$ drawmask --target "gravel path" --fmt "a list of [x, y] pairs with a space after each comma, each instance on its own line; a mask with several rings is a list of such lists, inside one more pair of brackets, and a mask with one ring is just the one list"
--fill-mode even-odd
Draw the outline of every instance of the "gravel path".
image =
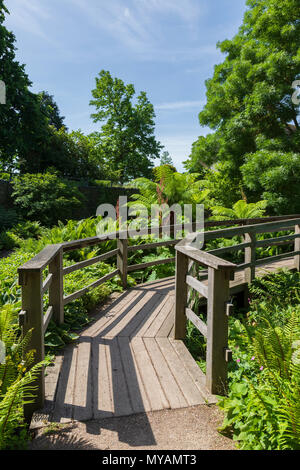
[[54, 423], [38, 430], [30, 445], [30, 450], [89, 450], [93, 449], [104, 450], [137, 450], [141, 449], [152, 450], [230, 450], [235, 448], [234, 442], [228, 438], [219, 434], [217, 430], [222, 421], [222, 414], [216, 406], [199, 405], [192, 407], [174, 410], [165, 410], [117, 418], [110, 418], [97, 421], [77, 422], [62, 425]]

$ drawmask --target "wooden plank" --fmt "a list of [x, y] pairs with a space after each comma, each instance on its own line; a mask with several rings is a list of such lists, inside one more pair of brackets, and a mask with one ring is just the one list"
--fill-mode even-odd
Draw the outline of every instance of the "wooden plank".
[[204, 400], [195, 384], [190, 375], [185, 368], [183, 363], [176, 353], [171, 344], [170, 340], [167, 338], [155, 338], [165, 359], [168, 364], [170, 369], [186, 400], [189, 406], [192, 406], [204, 403]]
[[175, 339], [184, 339], [186, 335], [186, 322], [185, 309], [187, 305], [187, 297], [188, 293], [186, 281], [186, 277], [188, 273], [189, 258], [182, 252], [176, 249], [176, 273], [175, 296]]
[[171, 296], [167, 296], [166, 301], [162, 306], [162, 307], [159, 311], [158, 316], [157, 314], [153, 320], [153, 321], [149, 327], [143, 334], [144, 337], [155, 337], [160, 329], [165, 320], [169, 314], [170, 313], [172, 314], [174, 319], [174, 298]]
[[[131, 331], [130, 324], [132, 319], [142, 311], [145, 306], [156, 294], [151, 291], [144, 293], [139, 297], [137, 299], [137, 303], [128, 305], [125, 311], [127, 313], [119, 317], [119, 321], [114, 321], [111, 326], [107, 328], [103, 331], [101, 335], [102, 337], [113, 338], [119, 335], [122, 336], [129, 336]], [[127, 333], [123, 333], [124, 328]]]
[[206, 298], [208, 297], [208, 286], [204, 284], [198, 280], [193, 277], [189, 275], [187, 276], [186, 277], [186, 281], [187, 285], [191, 287], [197, 291], [199, 293]]
[[155, 336], [158, 337], [168, 337], [170, 334], [175, 322], [175, 304], [174, 307], [170, 309], [170, 311], [168, 315], [166, 317], [163, 323], [157, 332]]
[[186, 407], [188, 406], [187, 400], [186, 400], [175, 379], [156, 341], [154, 338], [145, 338], [144, 341], [145, 345], [162, 387], [170, 405], [171, 409]]
[[92, 258], [77, 263], [67, 267], [63, 268], [63, 274], [66, 275], [83, 268], [100, 262], [110, 257], [114, 256], [118, 253], [118, 249], [116, 249]]
[[[35, 350], [34, 361], [32, 365], [36, 364], [44, 360], [44, 319], [43, 310], [42, 287], [42, 273], [38, 270], [36, 271], [30, 271], [26, 272], [26, 279], [22, 279], [26, 282], [22, 286], [22, 311], [27, 313], [24, 317], [24, 322], [22, 328], [22, 336], [25, 336], [31, 329], [32, 331], [30, 339], [23, 354], [31, 350]], [[44, 367], [41, 367], [41, 369], [33, 383], [31, 385], [37, 387], [35, 398], [33, 403], [29, 403], [24, 406], [24, 412], [26, 420], [30, 420], [33, 413], [36, 410], [43, 407], [45, 396]]]
[[153, 312], [155, 312], [156, 308], [161, 302], [163, 298], [161, 295], [156, 292], [150, 291], [152, 295], [144, 304], [140, 310], [133, 316], [131, 315], [126, 317], [127, 319], [127, 325], [120, 331], [119, 336], [125, 336], [130, 337], [135, 336], [137, 332], [141, 329], [145, 322], [152, 316]]
[[274, 222], [269, 222], [261, 224], [247, 225], [240, 227], [228, 228], [226, 229], [209, 231], [205, 232], [204, 237], [205, 241], [221, 238], [231, 238], [234, 236], [241, 235], [252, 232], [257, 233], [264, 233], [280, 231], [286, 228], [293, 226], [300, 221], [299, 217], [294, 219], [286, 219]]
[[75, 420], [81, 421], [85, 421], [93, 418], [93, 409], [92, 405], [93, 401], [92, 377], [91, 356], [91, 340], [87, 342], [88, 341], [81, 340], [78, 346], [77, 355], [77, 361], [74, 391], [74, 397], [73, 402], [74, 408], [74, 412], [73, 416]]
[[177, 354], [183, 362], [186, 369], [189, 373], [196, 385], [204, 399], [206, 403], [212, 404], [217, 403], [218, 400], [216, 396], [209, 393], [206, 387], [206, 381], [205, 374], [201, 370], [192, 356], [184, 344], [181, 340], [172, 340], [171, 338], [170, 342], [175, 350]]
[[42, 288], [42, 295], [44, 295], [47, 291], [48, 290], [50, 285], [51, 285], [53, 278], [53, 274], [51, 273], [50, 272], [43, 283]]
[[246, 242], [247, 243], [243, 243], [230, 246], [207, 251], [207, 253], [213, 254], [214, 255], [218, 255], [228, 253], [230, 253], [234, 251], [242, 250], [250, 246], [250, 243]]
[[287, 240], [291, 240], [290, 244], [291, 243], [297, 238], [300, 236], [300, 235], [293, 234], [289, 234], [291, 235], [282, 236], [275, 238], [274, 238], [259, 240], [256, 241], [256, 245], [257, 247], [266, 246], [277, 245], [281, 245], [283, 241]]
[[52, 420], [58, 422], [62, 422], [70, 421], [73, 417], [73, 406], [75, 379], [76, 375], [77, 353], [77, 346], [70, 346], [64, 349], [64, 356], [56, 394], [55, 405], [53, 413]]
[[118, 342], [121, 356], [122, 360], [131, 403], [134, 413], [140, 413], [150, 411], [151, 409], [144, 385], [141, 378], [137, 365], [135, 361], [134, 354], [131, 348], [130, 339], [125, 337], [118, 337]]
[[216, 269], [222, 269], [235, 270], [236, 265], [230, 262], [217, 257], [207, 252], [199, 250], [195, 248], [182, 246], [179, 244], [174, 248], [186, 256], [190, 259], [192, 259], [198, 263]]
[[[300, 250], [300, 224], [296, 224], [298, 225], [295, 225], [295, 236], [299, 237], [295, 239], [294, 249], [295, 253], [298, 252], [299, 254]], [[300, 255], [298, 254], [299, 255], [295, 255], [294, 260], [295, 268], [299, 273], [300, 269]]]
[[114, 271], [104, 276], [98, 280], [92, 283], [86, 287], [81, 289], [78, 291], [66, 297], [64, 297], [63, 301], [64, 305], [65, 305], [78, 298], [85, 294], [88, 290], [95, 288], [102, 284], [106, 282], [117, 275], [119, 271], [118, 270], [114, 270]]
[[[153, 311], [150, 317], [144, 322], [142, 326], [140, 326], [138, 330], [134, 330], [131, 336], [132, 337], [136, 336], [137, 337], [152, 337], [156, 336], [152, 334], [152, 335], [148, 333], [148, 330], [155, 321], [155, 320], [160, 313], [163, 309], [169, 299], [170, 298], [166, 295], [167, 296], [161, 296], [161, 300], [157, 305]], [[162, 313], [163, 317], [161, 318], [165, 318], [165, 313]]]
[[[60, 244], [50, 245], [46, 246], [43, 250], [30, 260], [24, 264], [18, 269], [19, 273], [23, 271], [42, 271], [52, 260], [57, 254], [60, 250], [62, 245]], [[22, 282], [19, 283], [22, 285]]]
[[125, 239], [118, 239], [117, 242], [117, 246], [118, 250], [117, 255], [117, 265], [119, 272], [122, 285], [124, 289], [127, 287], [127, 283], [128, 261], [128, 242], [127, 238]]
[[94, 391], [93, 414], [94, 419], [100, 419], [113, 416], [114, 412], [114, 406], [112, 392], [112, 371], [110, 355], [110, 346], [108, 341], [94, 339], [92, 345], [93, 363]]
[[131, 291], [130, 296], [125, 298], [121, 301], [104, 310], [101, 314], [100, 318], [96, 321], [97, 322], [84, 332], [85, 334], [90, 335], [94, 337], [104, 337], [121, 319], [125, 317], [130, 310], [132, 308], [140, 301], [143, 296], [143, 292], [139, 291]]
[[277, 255], [261, 259], [256, 260], [256, 265], [259, 266], [265, 264], [272, 263], [273, 261], [277, 261], [282, 259], [294, 257], [296, 255], [300, 254], [300, 250], [297, 252], [292, 252], [284, 253]]
[[249, 264], [251, 265], [249, 267], [245, 267], [245, 281], [249, 283], [249, 284], [252, 282], [255, 277], [256, 254], [256, 235], [257, 234], [249, 232], [251, 233], [245, 233], [244, 238], [245, 242], [251, 243], [250, 244], [250, 246], [245, 249], [244, 261], [244, 265]]
[[43, 325], [43, 331], [44, 335], [46, 331], [48, 327], [48, 326], [53, 314], [53, 306], [49, 306], [44, 316]]
[[193, 312], [190, 308], [186, 308], [186, 316], [201, 333], [204, 337], [207, 337], [207, 325]]
[[225, 304], [229, 299], [229, 279], [226, 272], [209, 268], [209, 277], [208, 281], [209, 287], [209, 293], [207, 311], [207, 342], [206, 365], [206, 385], [210, 393], [222, 395], [226, 394], [227, 374], [227, 364], [224, 356], [224, 352], [228, 344], [228, 318], [226, 315]]
[[49, 271], [52, 275], [52, 280], [51, 284], [49, 288], [49, 304], [53, 306], [53, 315], [54, 319], [57, 324], [62, 324], [64, 321], [63, 291], [63, 275], [62, 271], [63, 265], [63, 253], [61, 248], [49, 264]]
[[111, 359], [112, 381], [112, 391], [114, 406], [114, 416], [124, 416], [128, 415], [133, 414], [133, 410], [128, 392], [128, 389], [124, 372], [121, 357], [117, 338], [113, 338], [112, 340], [109, 340], [109, 351]]
[[145, 387], [152, 411], [171, 408], [167, 399], [159, 381], [154, 368], [151, 361], [142, 338], [135, 337], [131, 340], [132, 348], [134, 353], [141, 377]]

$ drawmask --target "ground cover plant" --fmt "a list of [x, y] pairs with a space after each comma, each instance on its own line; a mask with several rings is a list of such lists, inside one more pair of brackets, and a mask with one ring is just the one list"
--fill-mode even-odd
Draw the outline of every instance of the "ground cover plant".
[[[250, 288], [249, 306], [246, 310], [236, 307], [234, 316], [229, 320], [229, 345], [233, 352], [233, 360], [229, 365], [229, 396], [219, 398], [218, 406], [226, 413], [220, 431], [235, 440], [239, 448], [250, 450], [271, 450], [300, 449], [300, 301], [300, 273], [283, 270], [260, 279], [255, 279]], [[205, 361], [206, 341], [189, 321], [186, 344], [201, 368], [205, 373]]]

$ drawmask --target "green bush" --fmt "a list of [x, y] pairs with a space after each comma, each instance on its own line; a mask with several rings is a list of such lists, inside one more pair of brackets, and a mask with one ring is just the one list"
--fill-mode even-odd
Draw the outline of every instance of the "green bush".
[[8, 233], [10, 232], [1, 232], [0, 235], [0, 251], [3, 250], [9, 250], [13, 249], [16, 245], [14, 238]]
[[268, 201], [268, 210], [277, 215], [290, 214], [296, 214], [300, 212], [300, 154], [262, 150], [247, 156], [246, 162], [241, 168], [243, 176], [243, 181], [245, 186], [256, 200], [263, 199]]
[[15, 204], [18, 208], [19, 212], [22, 217], [33, 221], [37, 221], [46, 226], [54, 225], [59, 220], [65, 221], [72, 216], [74, 210], [81, 206], [84, 197], [75, 183], [62, 179], [55, 173], [45, 173], [43, 174], [26, 174], [13, 179], [13, 195]]

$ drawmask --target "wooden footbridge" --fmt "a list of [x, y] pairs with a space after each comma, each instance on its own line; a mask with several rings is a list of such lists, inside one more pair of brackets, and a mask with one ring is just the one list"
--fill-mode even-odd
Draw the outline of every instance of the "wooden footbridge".
[[[99, 245], [109, 237], [95, 237], [49, 246], [19, 269], [19, 281], [22, 288], [22, 310], [20, 314], [20, 323], [25, 334], [29, 329], [34, 328], [30, 347], [36, 350], [36, 363], [44, 359], [44, 334], [52, 317], [58, 324], [64, 322], [64, 305], [82, 296], [88, 290], [98, 286], [119, 274], [125, 289], [128, 271], [140, 270], [152, 265], [175, 262], [175, 257], [136, 265], [128, 265], [128, 252], [175, 245], [176, 253], [176, 278], [169, 278], [137, 286], [125, 291], [97, 313], [93, 324], [82, 331], [78, 342], [65, 348], [63, 356], [56, 358], [55, 374], [51, 373], [45, 379], [43, 371], [38, 380], [38, 393], [35, 403], [26, 408], [28, 416], [38, 409], [46, 409], [50, 420], [59, 421], [70, 419], [84, 421], [115, 416], [123, 416], [155, 410], [179, 408], [216, 401], [216, 394], [226, 394], [227, 364], [231, 357], [231, 352], [228, 348], [228, 316], [233, 314], [232, 295], [242, 291], [247, 299], [247, 288], [255, 276], [260, 276], [283, 267], [300, 271], [300, 215], [293, 216], [214, 222], [205, 222], [204, 242], [224, 238], [240, 237], [244, 241], [229, 247], [216, 249], [209, 252], [191, 247], [191, 242], [198, 234], [194, 233], [183, 239], [177, 238], [179, 226], [170, 227], [174, 238], [137, 246], [126, 232], [126, 238], [116, 232], [117, 248], [109, 252], [67, 267], [63, 263], [63, 253], [83, 247]], [[117, 256], [117, 268], [91, 285], [65, 297], [63, 287], [64, 275], [114, 256]], [[207, 339], [206, 375], [203, 374], [184, 344], [187, 320], [192, 322]], [[195, 291], [199, 299], [207, 301], [207, 322], [203, 321], [193, 309], [193, 300]], [[257, 260], [258, 247], [282, 246], [284, 253]], [[244, 250], [244, 263], [237, 265], [223, 259], [219, 256], [240, 250]], [[49, 308], [44, 313], [43, 296], [49, 291]]]

